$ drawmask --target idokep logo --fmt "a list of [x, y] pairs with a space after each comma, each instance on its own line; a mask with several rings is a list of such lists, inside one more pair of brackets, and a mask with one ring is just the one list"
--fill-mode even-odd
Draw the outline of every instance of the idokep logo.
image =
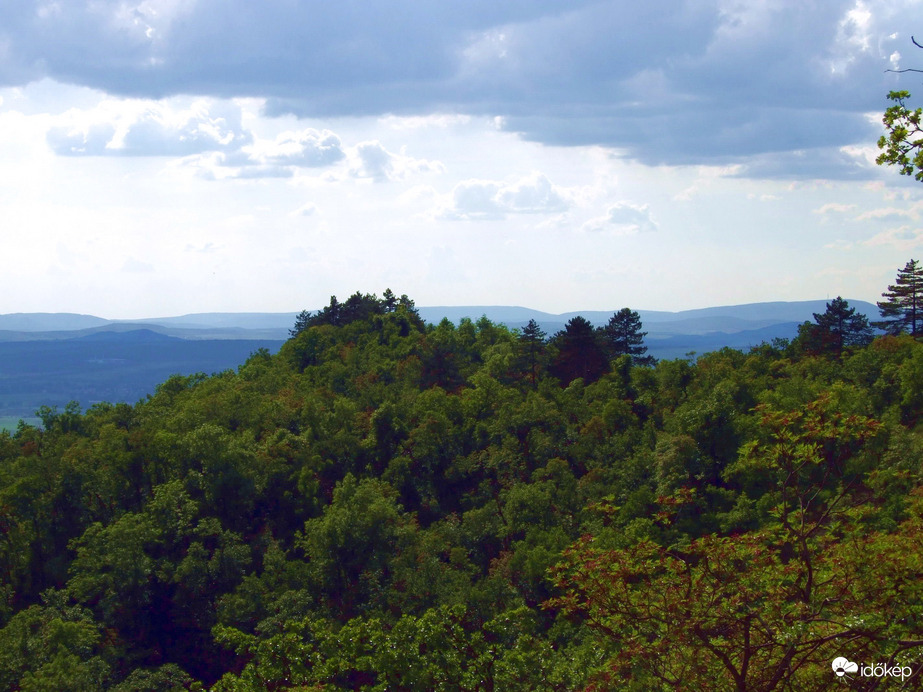
[[843, 677], [852, 678], [857, 674], [863, 677], [891, 677], [900, 678], [902, 681], [912, 676], [912, 670], [910, 666], [903, 666], [891, 665], [879, 663], [871, 665], [861, 665], [850, 661], [844, 657], [836, 657], [832, 663], [832, 668], [837, 677]]
[[838, 657], [833, 660], [832, 665], [833, 671], [838, 677], [842, 677], [848, 673], [854, 673], [858, 672], [858, 664], [851, 662], [844, 657]]

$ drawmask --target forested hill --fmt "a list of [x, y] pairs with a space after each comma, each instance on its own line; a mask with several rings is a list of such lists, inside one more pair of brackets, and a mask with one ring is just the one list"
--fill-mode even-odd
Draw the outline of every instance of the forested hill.
[[0, 690], [507, 690], [828, 689], [837, 681], [831, 660], [886, 664], [910, 687], [920, 671], [923, 640], [923, 443], [923, 345], [908, 336], [879, 337], [866, 346], [805, 339], [643, 365], [631, 355], [616, 356], [576, 329], [548, 340], [539, 330], [516, 332], [485, 319], [427, 325], [409, 304], [376, 306], [351, 318], [311, 319], [275, 354], [258, 350], [238, 368], [212, 376], [172, 377], [143, 402], [42, 411], [42, 428], [26, 425], [0, 436]]

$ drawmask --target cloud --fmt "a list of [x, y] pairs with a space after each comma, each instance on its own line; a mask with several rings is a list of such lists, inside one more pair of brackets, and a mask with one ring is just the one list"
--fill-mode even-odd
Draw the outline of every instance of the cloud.
[[822, 215], [826, 215], [832, 213], [847, 213], [853, 211], [858, 207], [854, 204], [832, 203], [826, 203], [817, 209], [813, 210], [813, 213]]
[[[736, 177], [756, 179], [841, 180], [866, 180], [873, 177], [879, 177], [883, 172], [863, 155], [855, 155], [859, 149], [843, 146], [813, 146], [769, 153], [751, 153], [740, 166]], [[868, 140], [876, 139], [878, 133], [869, 131], [862, 135], [856, 135]], [[832, 123], [831, 132], [834, 137], [839, 130], [836, 125]], [[796, 123], [791, 127], [802, 127]]]
[[[226, 177], [245, 180], [246, 179], [269, 179], [290, 178], [294, 176], [294, 171], [291, 167], [273, 166], [247, 166], [239, 168], [228, 173]], [[217, 179], [216, 175], [213, 179]]]
[[692, 184], [674, 196], [674, 201], [689, 201], [706, 190], [712, 187], [723, 178], [736, 176], [740, 174], [742, 167], [739, 165], [727, 165], [725, 166], [702, 166], [698, 167], [696, 178]]
[[359, 143], [355, 148], [355, 156], [356, 162], [350, 173], [353, 177], [370, 179], [376, 182], [382, 182], [403, 179], [414, 173], [441, 173], [446, 169], [441, 162], [417, 159], [401, 154], [390, 153], [378, 140]]
[[923, 201], [918, 201], [904, 208], [888, 207], [867, 210], [855, 217], [855, 221], [880, 220], [892, 220], [905, 219], [918, 220], [923, 210]]
[[439, 215], [443, 218], [474, 220], [482, 220], [503, 218], [505, 213], [498, 203], [497, 194], [501, 188], [501, 184], [492, 181], [472, 180], [467, 180], [456, 185], [452, 193], [450, 206]]
[[395, 130], [416, 130], [426, 128], [434, 128], [445, 129], [469, 124], [473, 120], [470, 116], [462, 114], [434, 114], [425, 116], [403, 116], [387, 115], [380, 120], [383, 124]]
[[448, 201], [438, 213], [440, 218], [463, 220], [484, 220], [504, 218], [508, 214], [546, 214], [564, 211], [572, 205], [567, 191], [553, 184], [544, 174], [536, 172], [510, 184], [487, 180], [468, 180], [458, 183], [453, 190]]
[[658, 230], [658, 226], [651, 216], [648, 205], [638, 205], [624, 201], [620, 201], [610, 207], [605, 215], [587, 221], [583, 226], [583, 230], [594, 232], [611, 232], [621, 236], [643, 232], [652, 232]]
[[343, 159], [345, 155], [339, 137], [331, 131], [310, 128], [299, 131], [286, 131], [277, 136], [273, 142], [263, 143], [256, 147], [251, 155], [253, 160], [268, 163], [301, 167], [322, 167], [331, 165]]
[[184, 166], [196, 170], [199, 177], [211, 180], [232, 179], [292, 178], [300, 168], [320, 168], [334, 165], [346, 157], [340, 138], [332, 131], [309, 128], [282, 132], [273, 139], [259, 139], [243, 125], [243, 114], [240, 106], [230, 101], [198, 99], [186, 107], [170, 102], [105, 99], [94, 108], [86, 110], [72, 109], [56, 118], [46, 134], [46, 142], [55, 154], [67, 156], [152, 156], [182, 158]]
[[561, 189], [553, 185], [545, 175], [538, 173], [534, 173], [528, 177], [509, 185], [504, 186], [497, 190], [496, 200], [500, 207], [512, 213], [546, 213], [563, 211], [569, 207], [570, 203]]
[[370, 178], [378, 182], [388, 180], [393, 173], [395, 156], [389, 152], [378, 142], [366, 142], [358, 144], [355, 150], [359, 160], [359, 165], [351, 171], [353, 176], [363, 178]]
[[121, 142], [114, 147], [114, 151], [123, 155], [140, 156], [186, 156], [207, 151], [233, 151], [252, 142], [252, 134], [242, 128], [240, 110], [230, 105], [219, 103], [212, 104], [197, 103], [188, 111], [173, 113], [160, 106], [151, 106], [125, 131]]
[[115, 127], [109, 123], [98, 123], [90, 125], [84, 129], [61, 126], [52, 127], [47, 133], [46, 138], [47, 143], [56, 154], [61, 155], [75, 156], [90, 155], [96, 156], [114, 153], [107, 148], [115, 135]]
[[891, 246], [905, 252], [917, 249], [923, 246], [923, 228], [904, 225], [897, 228], [893, 228], [882, 232], [863, 242], [867, 246]]
[[108, 99], [89, 111], [73, 109], [58, 118], [60, 123], [49, 128], [45, 139], [51, 149], [59, 155], [186, 156], [208, 152], [233, 152], [253, 142], [253, 134], [243, 127], [240, 109], [231, 103], [199, 100], [187, 108], [179, 109], [162, 102], [113, 101]]
[[[919, 4], [889, 0], [816, 3], [677, 0], [666, 13], [659, 4], [619, 0], [437, 3], [414, 0], [368, 0], [360, 13], [349, 3], [316, 4], [235, 0], [102, 0], [90, 3], [5, 3], [0, 10], [0, 84], [21, 85], [45, 77], [125, 96], [156, 99], [183, 93], [222, 98], [245, 96], [266, 99], [266, 114], [292, 113], [303, 117], [374, 116], [423, 117], [439, 113], [501, 118], [505, 128], [549, 145], [605, 145], [646, 164], [747, 164], [741, 174], [750, 177], [871, 177], [866, 161], [843, 168], [833, 155], [845, 146], [876, 140], [880, 126], [869, 122], [865, 114], [884, 110], [883, 98], [898, 77], [885, 73], [900, 49], [909, 48], [909, 36], [893, 30], [918, 23]], [[224, 126], [195, 118], [179, 124], [151, 117], [126, 140], [122, 150], [197, 151], [230, 144], [225, 137], [241, 135], [233, 122]], [[60, 151], [75, 154], [99, 151], [99, 133], [66, 131], [51, 137]], [[798, 151], [819, 152], [803, 161], [787, 154]], [[387, 177], [385, 160], [368, 170]]]

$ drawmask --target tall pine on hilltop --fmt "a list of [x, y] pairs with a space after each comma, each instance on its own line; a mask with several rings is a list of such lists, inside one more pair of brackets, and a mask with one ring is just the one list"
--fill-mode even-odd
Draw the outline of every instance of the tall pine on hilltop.
[[917, 260], [911, 259], [898, 274], [895, 285], [890, 285], [882, 295], [886, 300], [876, 303], [883, 319], [873, 324], [891, 335], [897, 335], [905, 332], [915, 337], [923, 334], [923, 268]]
[[530, 379], [533, 389], [537, 388], [538, 366], [538, 358], [544, 346], [546, 334], [534, 319], [530, 319], [527, 325], [522, 331], [520, 337], [520, 342], [524, 344], [528, 357], [530, 369]]
[[602, 330], [610, 358], [617, 358], [623, 355], [629, 355], [635, 365], [654, 365], [655, 359], [651, 356], [646, 354], [648, 348], [642, 344], [647, 332], [641, 331], [642, 325], [639, 314], [626, 307], [615, 313]]

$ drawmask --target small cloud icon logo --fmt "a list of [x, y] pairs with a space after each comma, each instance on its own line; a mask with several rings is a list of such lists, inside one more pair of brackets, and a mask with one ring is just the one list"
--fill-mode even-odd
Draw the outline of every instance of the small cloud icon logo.
[[832, 661], [832, 669], [839, 678], [849, 673], [853, 673], [858, 672], [858, 664], [850, 661], [844, 657], [838, 657]]

